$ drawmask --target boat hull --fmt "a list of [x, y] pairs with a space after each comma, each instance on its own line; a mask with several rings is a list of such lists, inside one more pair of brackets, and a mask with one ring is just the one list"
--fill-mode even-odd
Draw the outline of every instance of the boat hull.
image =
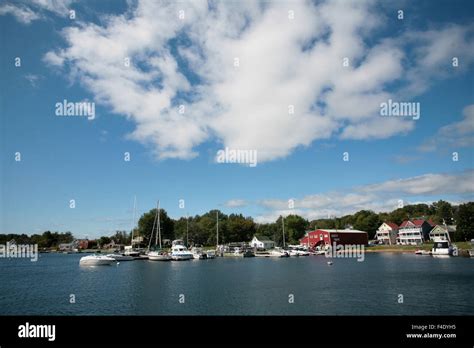
[[172, 254], [171, 256], [172, 260], [177, 261], [184, 261], [193, 259], [193, 255], [191, 254]]
[[104, 266], [111, 265], [116, 263], [115, 259], [109, 257], [105, 257], [93, 258], [89, 256], [80, 259], [80, 265], [83, 266]]
[[110, 254], [109, 254], [105, 256], [115, 259], [117, 261], [133, 261], [134, 259], [134, 257], [132, 256], [126, 255]]
[[168, 255], [158, 255], [154, 256], [152, 255], [148, 255], [148, 259], [151, 261], [171, 261], [172, 259], [172, 257]]

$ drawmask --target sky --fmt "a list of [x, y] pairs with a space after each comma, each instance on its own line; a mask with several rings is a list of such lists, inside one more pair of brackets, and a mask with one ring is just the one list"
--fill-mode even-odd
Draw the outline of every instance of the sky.
[[[340, 216], [364, 209], [388, 212], [402, 205], [447, 200], [455, 204], [474, 200], [474, 3], [470, 1], [265, 1], [89, 1], [19, 0], [0, 2], [1, 171], [0, 233], [41, 233], [46, 230], [71, 232], [78, 237], [110, 235], [116, 230], [130, 230], [133, 224], [133, 201], [137, 200], [136, 216], [155, 207], [157, 199], [171, 217], [202, 214], [212, 209], [251, 216], [259, 223], [274, 221], [279, 215], [298, 214], [310, 219]], [[65, 102], [94, 105], [94, 116], [59, 115], [57, 104]], [[224, 149], [257, 155], [257, 163], [222, 163], [217, 154]], [[400, 117], [392, 105], [411, 105]], [[382, 113], [382, 105], [391, 105], [389, 114]]]

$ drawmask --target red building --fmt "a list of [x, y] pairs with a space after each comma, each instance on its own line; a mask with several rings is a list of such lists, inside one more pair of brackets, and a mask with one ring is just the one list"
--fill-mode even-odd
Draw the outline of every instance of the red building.
[[367, 232], [357, 230], [341, 229], [343, 230], [331, 229], [319, 229], [317, 230], [308, 232], [304, 237], [300, 239], [300, 245], [308, 246], [312, 248], [323, 245], [333, 245], [334, 242], [337, 245], [355, 244], [362, 245], [368, 245], [368, 236]]

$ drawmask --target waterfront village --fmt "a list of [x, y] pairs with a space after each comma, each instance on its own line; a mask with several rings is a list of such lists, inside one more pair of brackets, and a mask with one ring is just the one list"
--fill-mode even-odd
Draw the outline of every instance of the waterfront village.
[[[141, 247], [144, 238], [140, 236], [132, 238], [131, 245], [127, 246], [117, 244], [113, 241], [103, 246], [100, 251], [113, 252], [103, 256], [87, 256], [81, 259], [82, 263], [94, 265], [111, 263], [115, 261], [147, 260], [162, 261], [200, 259], [212, 259], [216, 257], [295, 257], [315, 255], [328, 255], [331, 249], [341, 249], [344, 256], [344, 248], [357, 248], [362, 247], [362, 251], [391, 251], [414, 252], [415, 254], [445, 257], [462, 255], [473, 257], [473, 249], [460, 251], [452, 241], [456, 229], [456, 225], [443, 225], [435, 224], [430, 220], [415, 219], [403, 221], [400, 225], [391, 222], [383, 222], [377, 230], [374, 240], [369, 241], [367, 232], [354, 229], [350, 225], [343, 229], [316, 229], [312, 231], [307, 231], [298, 244], [277, 246], [276, 242], [267, 238], [255, 236], [248, 242], [233, 242], [225, 244], [219, 244], [214, 248], [197, 245], [189, 245], [180, 239], [172, 241], [168, 239], [161, 240], [161, 236], [156, 233], [155, 242], [159, 237], [161, 246], [152, 250], [148, 247]], [[88, 240], [76, 240], [71, 243], [64, 243], [59, 245], [59, 251], [66, 253], [79, 252], [88, 248]], [[431, 245], [432, 249], [419, 248], [424, 245]], [[155, 225], [159, 228], [159, 221], [155, 221]], [[393, 248], [382, 248], [392, 245]], [[284, 224], [281, 231], [284, 233]], [[283, 234], [282, 241], [286, 240]], [[360, 248], [358, 254], [360, 259]], [[218, 238], [218, 229], [216, 233]]]
[[430, 204], [408, 205], [390, 212], [375, 213], [369, 210], [362, 210], [353, 214], [335, 218], [319, 219], [310, 221], [298, 215], [279, 216], [275, 222], [257, 223], [250, 217], [246, 217], [241, 214], [226, 214], [216, 209], [200, 215], [182, 217], [177, 219], [170, 218], [165, 210], [160, 208], [159, 200], [156, 207], [137, 217], [135, 201], [130, 231], [116, 231], [114, 235], [101, 237], [96, 239], [75, 238], [71, 232], [60, 233], [47, 231], [42, 234], [0, 235], [0, 245], [8, 247], [26, 245], [35, 245], [40, 253], [89, 254], [82, 258], [80, 263], [85, 265], [108, 264], [112, 262], [138, 260], [163, 261], [201, 259], [212, 259], [218, 257], [295, 257], [315, 255], [331, 256], [335, 250], [349, 251], [354, 248], [360, 261], [362, 254], [374, 252], [397, 252], [444, 257], [459, 256], [474, 257], [472, 228], [474, 211], [474, 201], [456, 206], [442, 200]]

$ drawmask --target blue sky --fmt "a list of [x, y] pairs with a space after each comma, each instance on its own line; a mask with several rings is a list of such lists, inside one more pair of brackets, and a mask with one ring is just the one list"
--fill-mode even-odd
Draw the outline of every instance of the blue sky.
[[[457, 203], [472, 200], [474, 189], [473, 174], [474, 90], [473, 73], [474, 51], [473, 4], [469, 1], [402, 2], [385, 4], [374, 2], [289, 2], [245, 3], [217, 2], [213, 8], [204, 3], [176, 3], [103, 1], [15, 2], [0, 4], [1, 49], [1, 233], [38, 233], [47, 230], [71, 231], [79, 237], [111, 234], [114, 230], [131, 228], [133, 196], [137, 196], [139, 213], [153, 208], [157, 198], [172, 217], [201, 214], [213, 208], [253, 216], [258, 221], [271, 221], [281, 214], [298, 213], [310, 219], [356, 212], [361, 209], [393, 210], [401, 199], [406, 204], [444, 199]], [[420, 103], [421, 119], [383, 118], [378, 112], [380, 103], [388, 100]], [[232, 163], [215, 163], [216, 152], [224, 148], [257, 150], [259, 160], [256, 167]], [[96, 118], [55, 116], [55, 104], [65, 99], [74, 102], [86, 101], [95, 102]], [[123, 57], [129, 57], [133, 65], [123, 71]], [[297, 115], [282, 113], [291, 102]], [[185, 19], [181, 21], [172, 16], [184, 8]], [[315, 45], [305, 53], [299, 48], [307, 42]], [[175, 112], [180, 104], [187, 106], [185, 115]], [[397, 9], [404, 9], [404, 20], [397, 19]], [[294, 11], [294, 22], [288, 22], [287, 11]], [[343, 57], [349, 57], [350, 67], [342, 67]], [[452, 57], [459, 57], [459, 67], [452, 67]], [[125, 151], [131, 153], [131, 162], [123, 161]], [[69, 208], [69, 199], [76, 199], [76, 208]], [[179, 199], [185, 199], [185, 209], [178, 208]], [[21, 57], [21, 67], [15, 67], [15, 57]], [[294, 199], [294, 209], [288, 209], [288, 199]], [[15, 152], [21, 152], [21, 162], [15, 161]], [[76, 11], [76, 19], [69, 18], [71, 8]], [[454, 151], [460, 156], [458, 162], [451, 159]], [[349, 161], [343, 161], [343, 152], [349, 152]], [[240, 67], [233, 65], [235, 56], [240, 59]]]

